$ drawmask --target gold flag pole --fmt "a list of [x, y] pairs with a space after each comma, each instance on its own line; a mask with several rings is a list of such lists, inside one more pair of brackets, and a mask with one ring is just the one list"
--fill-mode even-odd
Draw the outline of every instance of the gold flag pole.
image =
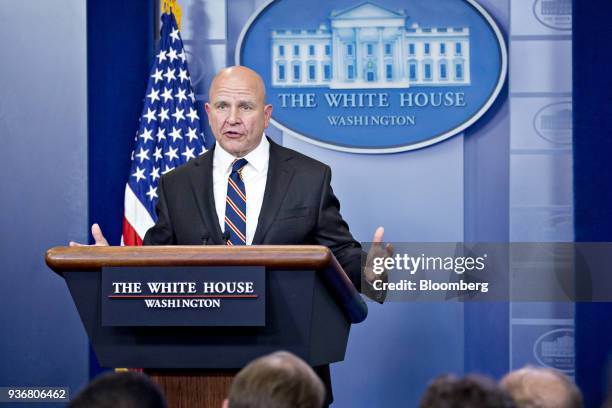
[[181, 21], [182, 11], [180, 6], [177, 0], [161, 0], [161, 6], [162, 14], [169, 13], [173, 13], [179, 30], [181, 29]]

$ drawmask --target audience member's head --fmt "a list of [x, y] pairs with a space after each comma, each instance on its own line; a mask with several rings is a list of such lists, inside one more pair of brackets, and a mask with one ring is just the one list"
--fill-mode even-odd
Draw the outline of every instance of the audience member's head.
[[580, 408], [583, 406], [581, 393], [577, 387], [569, 378], [557, 371], [550, 369], [527, 366], [521, 369], [513, 371], [506, 375], [501, 381], [501, 385], [512, 397], [519, 408]]
[[421, 408], [514, 408], [515, 406], [510, 396], [505, 392], [492, 380], [488, 378], [476, 375], [470, 375], [460, 378], [450, 375], [443, 375], [435, 379], [430, 383], [423, 396], [419, 406]]
[[70, 402], [69, 408], [166, 408], [166, 403], [163, 395], [160, 389], [145, 375], [133, 372], [114, 372], [99, 376], [77, 395], [75, 399]]
[[309, 365], [291, 353], [285, 352], [277, 352], [266, 356], [256, 359], [241, 370], [234, 379], [231, 385], [228, 398], [224, 403], [224, 408], [321, 408], [325, 395], [325, 390], [322, 382]]

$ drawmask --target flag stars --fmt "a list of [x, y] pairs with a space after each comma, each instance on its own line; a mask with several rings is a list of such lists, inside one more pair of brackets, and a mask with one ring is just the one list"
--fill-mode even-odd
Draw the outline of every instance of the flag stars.
[[145, 149], [141, 147], [140, 150], [140, 152], [135, 156], [139, 158], [141, 164], [144, 160], [149, 160], [149, 156], [148, 155], [149, 149]]
[[158, 197], [157, 193], [156, 192], [157, 188], [150, 185], [149, 188], [148, 192], [146, 194], [149, 198], [150, 201], [153, 201], [153, 199]]
[[151, 171], [150, 174], [151, 179], [153, 182], [160, 178], [160, 173], [159, 175], [160, 168], [154, 166]]
[[163, 170], [162, 175], [164, 175], [169, 172], [173, 170], [175, 168], [173, 167], [168, 166], [170, 165], [166, 165], [164, 171]]
[[185, 70], [181, 68], [179, 68], [179, 77], [181, 81], [182, 84], [184, 80], [189, 80], [189, 78], [187, 74], [187, 70]]
[[165, 130], [167, 129], [160, 127], [157, 132], [156, 135], [158, 143], [166, 139]]
[[156, 120], [155, 113], [155, 111], [150, 109], [151, 108], [147, 108], [147, 112], [143, 117], [147, 119], [147, 124], [149, 124], [152, 120]]
[[162, 154], [162, 150], [160, 147], [156, 147], [154, 152], [153, 155], [154, 159], [155, 157], [155, 161], [158, 161], [162, 159], [163, 158]]
[[173, 126], [173, 131], [168, 135], [171, 136], [173, 138], [173, 142], [176, 142], [177, 139], [182, 139], [181, 132], [180, 128], [177, 128]]
[[194, 120], [199, 119], [199, 117], [196, 110], [191, 107], [188, 109], [190, 110], [188, 114], [186, 116], [190, 118], [191, 123], [193, 123]]
[[187, 66], [187, 52], [183, 47], [178, 27], [172, 25], [163, 29], [162, 49], [155, 54], [154, 66], [149, 73], [148, 84], [144, 99], [144, 107], [139, 119], [139, 128], [135, 135], [135, 147], [131, 153], [132, 165], [129, 175], [130, 185], [140, 187], [134, 191], [143, 203], [154, 205], [159, 198], [157, 184], [162, 176], [173, 170], [178, 166], [195, 158], [206, 150], [202, 143], [203, 137], [201, 129], [199, 112], [194, 105], [196, 99]]
[[170, 34], [170, 36], [172, 39], [172, 43], [173, 43], [178, 40], [179, 40], [179, 30], [176, 28], [174, 28]]
[[178, 124], [180, 120], [185, 120], [184, 111], [184, 109], [182, 109], [176, 108], [174, 113], [171, 115], [175, 118], [175, 122]]
[[187, 100], [187, 96], [185, 96], [186, 89], [179, 89], [178, 93], [174, 97], [178, 99], [178, 103], [180, 103], [184, 100]]
[[158, 114], [160, 121], [160, 123], [162, 123], [166, 120], [169, 120], [169, 114], [168, 116], [169, 111], [170, 110], [162, 107], [161, 106], [160, 111]]
[[187, 148], [186, 146], [185, 150], [181, 155], [185, 157], [185, 161], [189, 161], [190, 159], [195, 158], [194, 152], [195, 148]]
[[155, 102], [156, 100], [160, 100], [159, 94], [159, 90], [152, 88], [150, 92], [146, 97], [149, 98], [151, 103]]
[[155, 72], [151, 77], [155, 79], [155, 84], [157, 84], [157, 82], [163, 79], [162, 75], [163, 71], [157, 68], [156, 67]]
[[146, 144], [148, 140], [153, 140], [152, 134], [152, 130], [145, 128], [141, 134], [138, 136], [141, 137], [143, 139], [143, 143], [145, 143]]
[[196, 129], [194, 128], [189, 127], [189, 129], [186, 135], [189, 139], [189, 142], [192, 142], [193, 140], [198, 138], [197, 134], [196, 133]]
[[170, 69], [170, 67], [168, 67], [165, 74], [162, 75], [166, 78], [166, 80], [169, 82], [176, 79], [175, 74], [176, 69]]
[[[178, 153], [178, 148], [174, 148], [170, 147], [168, 151], [169, 152], [163, 153], [168, 157], [168, 161], [171, 161], [178, 158], [177, 151]], [[166, 172], [162, 173], [165, 174], [165, 173]]]
[[175, 49], [171, 47], [167, 55], [170, 60], [170, 64], [171, 63], [176, 59], [178, 59], [177, 53]]
[[146, 179], [146, 178], [144, 174], [145, 168], [141, 169], [138, 167], [137, 166], [135, 173], [132, 174], [133, 177], [136, 177], [136, 181], [137, 183], [142, 179]]
[[164, 88], [164, 92], [162, 93], [162, 97], [164, 100], [164, 102], [168, 102], [167, 101], [172, 99], [173, 98], [172, 93], [172, 89], [170, 88]]

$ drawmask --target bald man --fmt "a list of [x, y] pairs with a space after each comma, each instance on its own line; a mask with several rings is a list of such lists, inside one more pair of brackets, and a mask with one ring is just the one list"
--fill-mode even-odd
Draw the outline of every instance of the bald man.
[[[262, 79], [256, 72], [246, 67], [236, 66], [223, 69], [214, 77], [209, 90], [209, 101], [205, 105], [209, 123], [217, 144], [206, 153], [161, 177], [158, 185], [157, 222], [146, 234], [143, 240], [144, 245], [222, 245], [236, 243], [249, 245], [310, 244], [328, 246], [356, 288], [361, 291], [362, 251], [360, 244], [352, 237], [347, 224], [340, 215], [340, 205], [331, 188], [331, 171], [329, 166], [275, 143], [264, 135], [264, 130], [268, 127], [273, 108], [265, 102], [265, 87]], [[236, 232], [233, 224], [226, 215], [228, 202], [228, 186], [235, 162], [239, 159], [245, 159], [246, 163], [240, 170], [240, 179], [244, 183], [246, 199], [246, 214], [242, 214], [246, 230]], [[368, 259], [391, 255], [392, 247], [378, 245], [383, 239], [384, 229], [380, 227], [374, 232], [372, 249], [367, 255]], [[331, 385], [328, 365], [314, 368], [325, 383], [328, 393], [327, 402], [331, 402]], [[94, 224], [91, 229], [96, 245], [108, 245], [98, 225]], [[386, 293], [374, 291], [369, 284], [364, 293], [381, 303]], [[368, 283], [377, 278], [368, 260], [363, 272]]]
[[[339, 211], [340, 205], [330, 186], [331, 172], [329, 166], [275, 143], [264, 136], [264, 129], [268, 127], [272, 113], [272, 105], [265, 103], [265, 87], [262, 79], [255, 71], [242, 66], [224, 68], [214, 77], [209, 90], [209, 102], [204, 105], [210, 126], [217, 143], [215, 147], [196, 159], [161, 177], [158, 187], [157, 222], [146, 234], [143, 243], [147, 245], [181, 245], [226, 244], [229, 230], [225, 217], [228, 181], [234, 161], [244, 158], [247, 163], [240, 172], [246, 191], [246, 233], [242, 237], [245, 244], [317, 244], [329, 247], [345, 270], [357, 289], [361, 290], [361, 246], [353, 238]], [[91, 228], [96, 245], [109, 245], [99, 226], [95, 223]], [[391, 255], [391, 247], [373, 246], [368, 258]], [[378, 243], [383, 241], [384, 228], [378, 227], [371, 242]], [[378, 278], [367, 264], [364, 273], [368, 282]], [[381, 296], [369, 291], [368, 295]], [[80, 244], [71, 241], [70, 246]]]
[[[246, 164], [240, 173], [246, 190], [246, 232], [243, 237], [245, 244], [317, 244], [329, 247], [345, 270], [358, 290], [361, 285], [361, 246], [353, 238], [339, 212], [339, 203], [330, 186], [331, 172], [328, 166], [296, 152], [278, 145], [264, 136], [264, 129], [268, 127], [272, 113], [272, 105], [265, 103], [265, 88], [261, 77], [253, 70], [239, 65], [221, 70], [212, 81], [209, 93], [209, 101], [205, 105], [209, 123], [217, 143], [214, 149], [163, 177], [159, 182], [158, 222], [146, 233], [144, 244], [170, 245], [177, 244], [224, 244], [229, 233], [233, 234], [225, 218], [228, 184], [233, 162], [237, 159], [246, 159]], [[384, 230], [380, 227], [374, 234], [373, 242], [382, 242]], [[368, 269], [370, 281], [375, 278]]]

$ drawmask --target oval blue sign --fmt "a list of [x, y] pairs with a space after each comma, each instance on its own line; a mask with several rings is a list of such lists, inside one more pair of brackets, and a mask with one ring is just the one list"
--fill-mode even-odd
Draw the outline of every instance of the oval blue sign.
[[236, 63], [254, 68], [264, 78], [269, 102], [274, 105], [273, 124], [292, 135], [317, 145], [337, 150], [361, 153], [389, 153], [416, 149], [428, 146], [458, 134], [477, 121], [491, 106], [502, 89], [507, 70], [507, 50], [502, 34], [490, 15], [474, 0], [380, 0], [361, 2], [353, 0], [325, 1], [279, 0], [268, 3], [252, 16], [241, 34], [236, 50]]

